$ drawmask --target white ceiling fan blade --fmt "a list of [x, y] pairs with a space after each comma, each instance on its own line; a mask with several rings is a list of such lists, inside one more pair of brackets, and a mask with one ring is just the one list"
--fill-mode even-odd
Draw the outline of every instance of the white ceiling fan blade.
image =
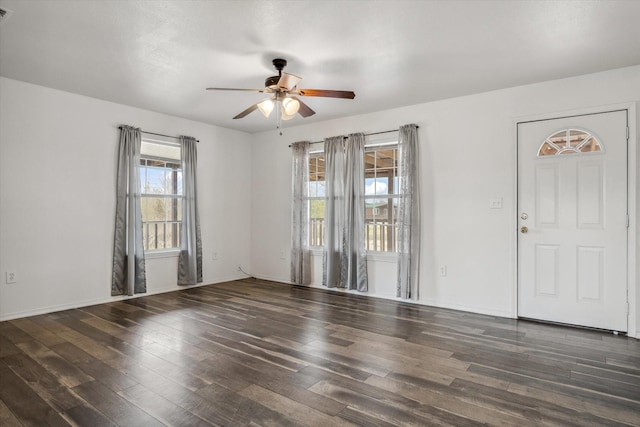
[[262, 93], [266, 91], [263, 89], [252, 89], [232, 88], [225, 88], [211, 87], [207, 87], [206, 90], [210, 90], [227, 91], [241, 91], [258, 92]]
[[258, 105], [259, 104], [254, 104], [252, 105], [240, 113], [233, 117], [233, 119], [238, 119], [242, 118], [246, 116], [252, 112], [259, 108]]

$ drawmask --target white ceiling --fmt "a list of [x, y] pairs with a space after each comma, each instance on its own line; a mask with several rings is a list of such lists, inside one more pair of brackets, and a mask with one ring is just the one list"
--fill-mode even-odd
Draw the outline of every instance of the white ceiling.
[[289, 126], [376, 111], [491, 90], [640, 64], [640, 1], [264, 1], [128, 1], [50, 0], [46, 1], [0, 0], [0, 7], [14, 12], [0, 24], [0, 75], [10, 78], [248, 132], [273, 129], [276, 118], [265, 119], [257, 111], [238, 121], [230, 118], [265, 96], [254, 92], [207, 92], [204, 87], [262, 88], [265, 77], [276, 74], [271, 65], [273, 57], [284, 57], [290, 62], [285, 71], [304, 77], [298, 88], [354, 90], [355, 100], [316, 98], [303, 99], [318, 114], [305, 119], [298, 117], [284, 125]]

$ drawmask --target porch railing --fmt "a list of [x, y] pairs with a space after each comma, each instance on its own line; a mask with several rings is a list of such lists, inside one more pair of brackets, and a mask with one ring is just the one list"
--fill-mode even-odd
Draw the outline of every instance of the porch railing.
[[[396, 233], [396, 227], [394, 223], [367, 220], [365, 221], [366, 235], [366, 250], [369, 251], [395, 252], [397, 250]], [[309, 228], [309, 242], [311, 247], [320, 247], [324, 245], [325, 226], [323, 218], [311, 218]]]
[[145, 250], [150, 250], [176, 248], [180, 247], [180, 239], [181, 221], [149, 221], [143, 223], [143, 245]]

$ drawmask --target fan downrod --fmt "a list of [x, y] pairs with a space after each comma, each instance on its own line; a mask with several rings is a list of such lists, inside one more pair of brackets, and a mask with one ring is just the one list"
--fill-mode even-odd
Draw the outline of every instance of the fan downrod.
[[280, 58], [276, 58], [272, 60], [273, 67], [278, 71], [278, 75], [269, 77], [265, 79], [265, 87], [270, 88], [277, 88], [277, 84], [279, 80], [282, 75], [282, 71], [287, 64], [287, 60]]

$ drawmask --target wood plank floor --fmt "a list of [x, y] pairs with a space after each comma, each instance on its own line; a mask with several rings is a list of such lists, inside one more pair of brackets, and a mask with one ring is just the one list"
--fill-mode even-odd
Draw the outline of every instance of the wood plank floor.
[[248, 279], [21, 319], [0, 323], [0, 426], [36, 426], [57, 425], [103, 426], [284, 426], [499, 425], [503, 426], [552, 425], [583, 426], [640, 425], [640, 341], [604, 333], [479, 315]]

